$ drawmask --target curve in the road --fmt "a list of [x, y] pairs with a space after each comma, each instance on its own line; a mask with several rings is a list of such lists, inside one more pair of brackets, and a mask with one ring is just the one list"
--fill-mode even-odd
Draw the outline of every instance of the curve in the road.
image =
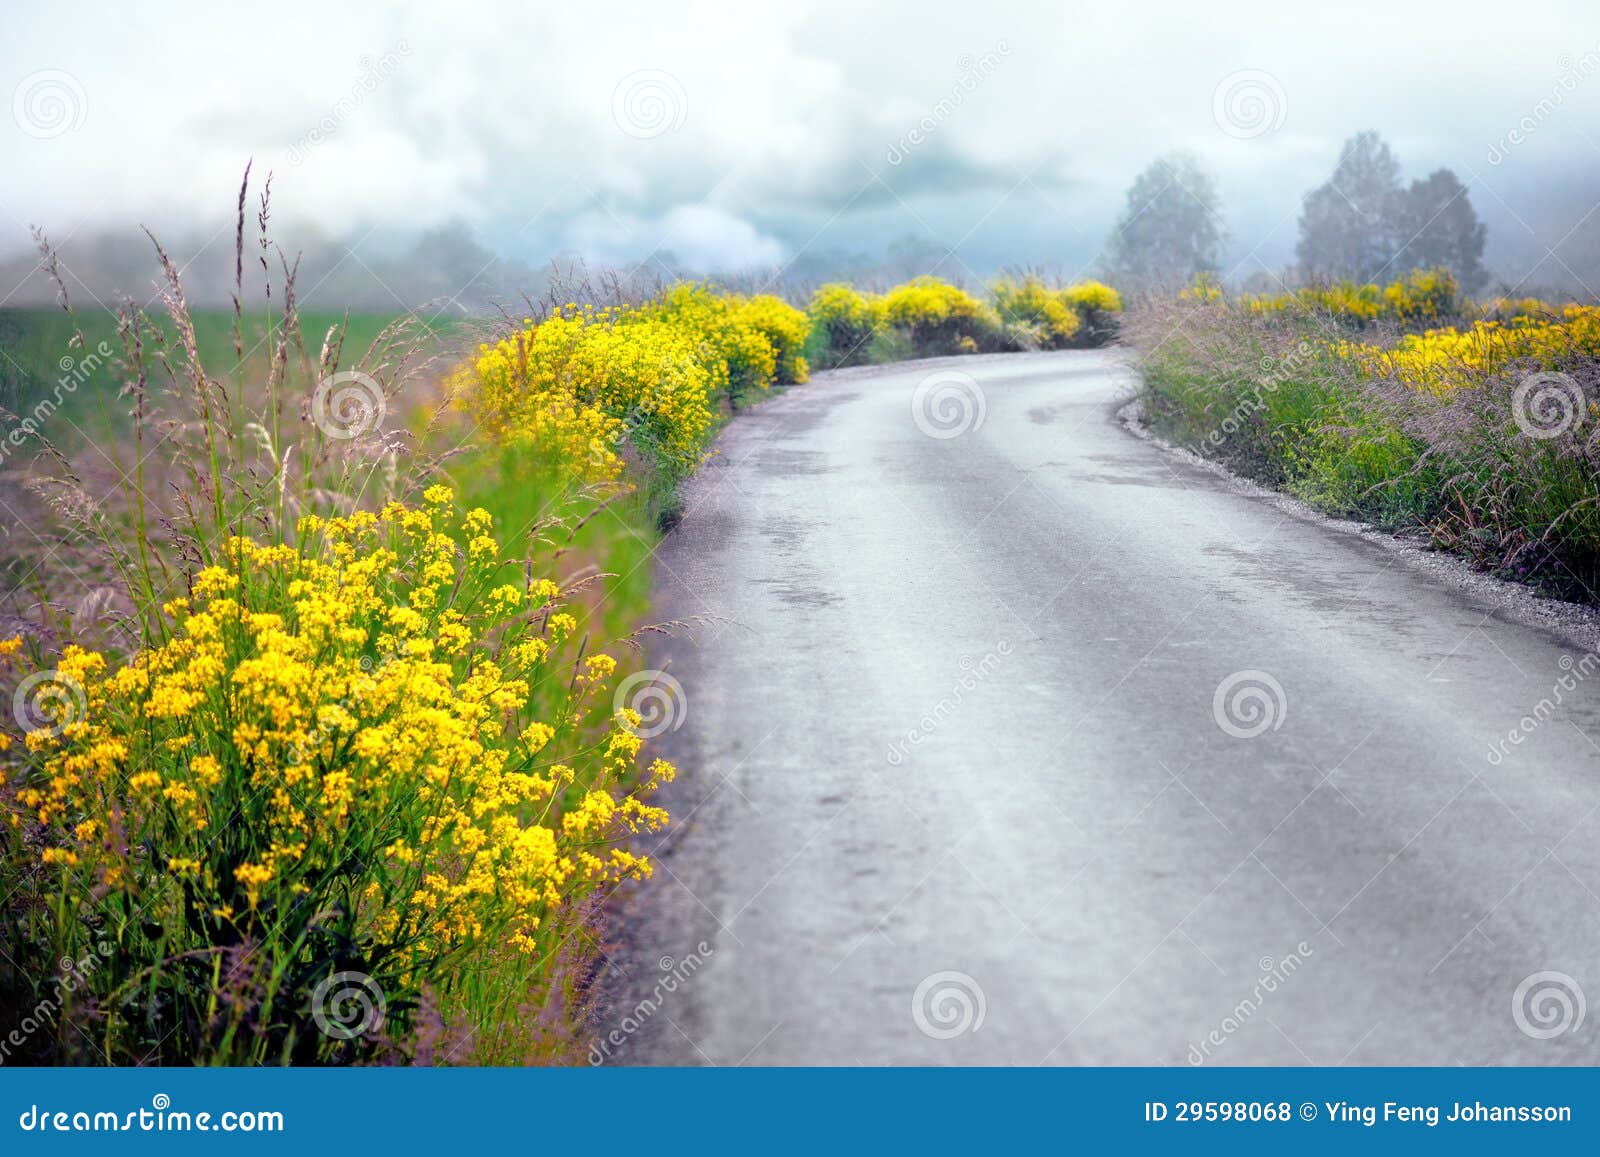
[[[1127, 433], [1114, 416], [1136, 383], [1115, 353], [1075, 352], [911, 363], [826, 374], [739, 417], [688, 492], [685, 516], [659, 552], [660, 615], [703, 622], [652, 656], [683, 684], [687, 713], [659, 742], [683, 767], [654, 880], [628, 895], [613, 919], [597, 1033], [605, 1059], [626, 1063], [1593, 1063], [1600, 1059], [1600, 1028], [1575, 1020], [1582, 989], [1600, 999], [1600, 710], [1580, 648], [1434, 581], [1373, 544], [1285, 512]], [[1530, 713], [1537, 723], [1518, 745], [1502, 741]]]

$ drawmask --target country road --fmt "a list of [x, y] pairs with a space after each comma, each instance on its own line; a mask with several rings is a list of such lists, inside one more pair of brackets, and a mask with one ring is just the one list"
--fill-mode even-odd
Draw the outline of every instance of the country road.
[[[654, 879], [629, 891], [610, 922], [597, 1029], [609, 1062], [633, 1064], [1567, 1064], [1600, 1062], [1600, 1009], [1579, 1018], [1583, 991], [1600, 1000], [1600, 670], [1575, 640], [1506, 615], [1494, 600], [1433, 576], [1392, 550], [1287, 511], [1128, 433], [1115, 414], [1136, 383], [1119, 354], [1070, 352], [925, 361], [825, 374], [738, 417], [687, 492], [685, 516], [658, 552], [659, 618], [699, 621], [649, 654], [684, 690], [660, 749], [682, 766]], [[927, 417], [959, 418], [946, 386], [977, 399], [983, 407], [937, 438]], [[1536, 717], [1518, 745], [1503, 741], [1525, 715]]]

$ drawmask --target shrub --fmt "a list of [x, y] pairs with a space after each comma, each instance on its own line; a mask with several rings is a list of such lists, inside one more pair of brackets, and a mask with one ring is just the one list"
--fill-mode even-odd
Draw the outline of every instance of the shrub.
[[723, 396], [735, 401], [750, 391], [768, 389], [778, 370], [773, 344], [742, 307], [700, 286], [680, 285], [642, 305], [608, 308], [564, 307], [481, 350], [457, 376], [455, 386], [462, 405], [477, 412], [494, 435], [509, 443], [528, 443], [584, 480], [612, 480], [622, 468], [618, 449], [625, 440], [668, 480], [684, 477], [698, 464], [714, 422], [713, 400]]
[[1458, 316], [1463, 312], [1465, 302], [1455, 278], [1449, 270], [1443, 267], [1425, 270], [1415, 270], [1409, 275], [1386, 286], [1383, 292], [1383, 307], [1385, 315], [1404, 325], [1431, 323]]
[[1449, 269], [1417, 270], [1384, 286], [1346, 282], [1317, 283], [1274, 295], [1248, 295], [1242, 300], [1256, 313], [1314, 312], [1350, 328], [1365, 328], [1380, 320], [1408, 327], [1437, 322], [1462, 315], [1470, 307]]
[[809, 373], [806, 361], [802, 354], [810, 334], [811, 322], [806, 313], [771, 295], [758, 295], [743, 302], [740, 307], [741, 318], [750, 326], [765, 337], [775, 352], [776, 362], [776, 382], [789, 385], [806, 382]]
[[1027, 275], [1019, 280], [1003, 279], [996, 281], [991, 288], [1006, 344], [1014, 348], [1062, 348], [1070, 344], [1082, 325], [1080, 314], [1067, 300], [1064, 291], [1048, 288], [1037, 276]]
[[[640, 307], [641, 315], [660, 321], [687, 341], [709, 376], [709, 398], [715, 402], [724, 399], [735, 406], [754, 393], [769, 389], [777, 374], [777, 349], [743, 309], [739, 300], [722, 294], [707, 284], [681, 283], [665, 290], [656, 298]], [[648, 397], [649, 390], [628, 389], [635, 400]], [[638, 346], [638, 334], [625, 334], [623, 340]]]
[[882, 298], [881, 309], [885, 323], [905, 330], [919, 356], [967, 352], [992, 345], [1000, 330], [1000, 322], [993, 309], [959, 288], [932, 277], [918, 277], [891, 290]]
[[[487, 513], [451, 514], [449, 488], [434, 486], [422, 508], [393, 503], [378, 513], [303, 520], [298, 544], [228, 543], [226, 563], [199, 571], [190, 597], [168, 602], [172, 637], [124, 664], [69, 646], [52, 677], [66, 690], [48, 727], [29, 733], [13, 812], [37, 849], [39, 903], [25, 930], [56, 958], [106, 957], [75, 998], [96, 1021], [94, 1061], [271, 1062], [359, 1059], [379, 1043], [375, 1030], [346, 1040], [319, 1030], [329, 988], [357, 972], [381, 995], [394, 1032], [403, 1036], [429, 985], [447, 1001], [518, 999], [570, 927], [575, 903], [599, 885], [650, 871], [621, 845], [629, 834], [658, 828], [667, 817], [640, 798], [673, 771], [659, 761], [637, 792], [626, 789], [641, 742], [622, 715], [598, 745], [585, 742], [582, 721], [616, 667], [609, 655], [588, 655], [569, 677], [561, 652], [575, 621], [558, 611], [556, 584], [542, 578], [504, 583]], [[572, 698], [550, 693], [571, 681], [579, 690]]]
[[1298, 292], [1291, 300], [1294, 305], [1325, 314], [1337, 321], [1359, 327], [1376, 320], [1384, 311], [1383, 293], [1378, 286], [1370, 284], [1358, 285], [1347, 282], [1306, 287]]
[[814, 333], [818, 336], [822, 353], [829, 368], [867, 361], [867, 348], [882, 322], [881, 311], [877, 304], [849, 285], [834, 283], [823, 286], [815, 292], [808, 306], [808, 313]]
[[1509, 322], [1519, 318], [1553, 318], [1559, 316], [1560, 308], [1536, 297], [1509, 298], [1495, 298], [1484, 305], [1481, 310], [1483, 319]]
[[1213, 274], [1206, 272], [1195, 273], [1189, 285], [1178, 292], [1178, 300], [1197, 302], [1221, 302], [1224, 298], [1223, 288], [1219, 279]]
[[1075, 344], [1092, 347], [1102, 346], [1115, 339], [1118, 329], [1118, 315], [1124, 310], [1121, 295], [1114, 288], [1097, 281], [1089, 281], [1070, 286], [1061, 291], [1063, 298], [1083, 320]]

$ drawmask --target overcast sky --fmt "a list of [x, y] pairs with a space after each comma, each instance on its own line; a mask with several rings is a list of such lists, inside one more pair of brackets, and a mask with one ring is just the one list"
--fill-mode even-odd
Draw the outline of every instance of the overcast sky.
[[995, 0], [754, 4], [750, 3], [278, 3], [264, 7], [169, 1], [158, 6], [10, 3], [0, 17], [0, 83], [12, 96], [12, 117], [0, 127], [0, 249], [24, 246], [29, 223], [66, 238], [117, 227], [213, 228], [225, 222], [245, 158], [274, 173], [276, 213], [344, 237], [395, 235], [458, 219], [499, 252], [536, 264], [558, 253], [623, 264], [665, 248], [696, 269], [768, 265], [815, 253], [877, 253], [902, 236], [953, 247], [970, 273], [1024, 261], [1075, 271], [1093, 263], [1135, 172], [1164, 149], [1189, 148], [1218, 176], [1240, 274], [1291, 260], [1299, 197], [1331, 170], [1342, 139], [1366, 127], [1385, 133], [1409, 177], [1454, 167], [1491, 230], [1490, 260], [1510, 276], [1549, 275], [1600, 252], [1600, 6], [1590, 0], [1550, 3], [1194, 4]]

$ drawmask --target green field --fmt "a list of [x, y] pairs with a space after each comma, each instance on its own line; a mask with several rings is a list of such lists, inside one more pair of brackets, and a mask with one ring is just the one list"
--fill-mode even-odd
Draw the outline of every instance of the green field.
[[[115, 316], [97, 307], [75, 315], [86, 345], [83, 351], [73, 348], [74, 322], [63, 310], [51, 308], [0, 309], [0, 407], [22, 417], [42, 401], [61, 395], [59, 407], [41, 426], [40, 434], [68, 451], [86, 441], [123, 432], [128, 420], [117, 396], [121, 383], [117, 365], [122, 352]], [[282, 322], [278, 315], [269, 318], [258, 310], [245, 316], [241, 329], [244, 357], [241, 363], [234, 354], [234, 317], [229, 311], [193, 310], [197, 345], [202, 363], [214, 374], [226, 373], [226, 379], [258, 383], [267, 380], [270, 345], [266, 337]], [[300, 320], [307, 344], [320, 343], [331, 327], [347, 325], [342, 365], [351, 366], [399, 315], [367, 314], [345, 315], [329, 311], [304, 311]], [[176, 350], [176, 332], [170, 321], [162, 316], [155, 321], [169, 347]], [[442, 343], [460, 323], [452, 319], [436, 323]]]

